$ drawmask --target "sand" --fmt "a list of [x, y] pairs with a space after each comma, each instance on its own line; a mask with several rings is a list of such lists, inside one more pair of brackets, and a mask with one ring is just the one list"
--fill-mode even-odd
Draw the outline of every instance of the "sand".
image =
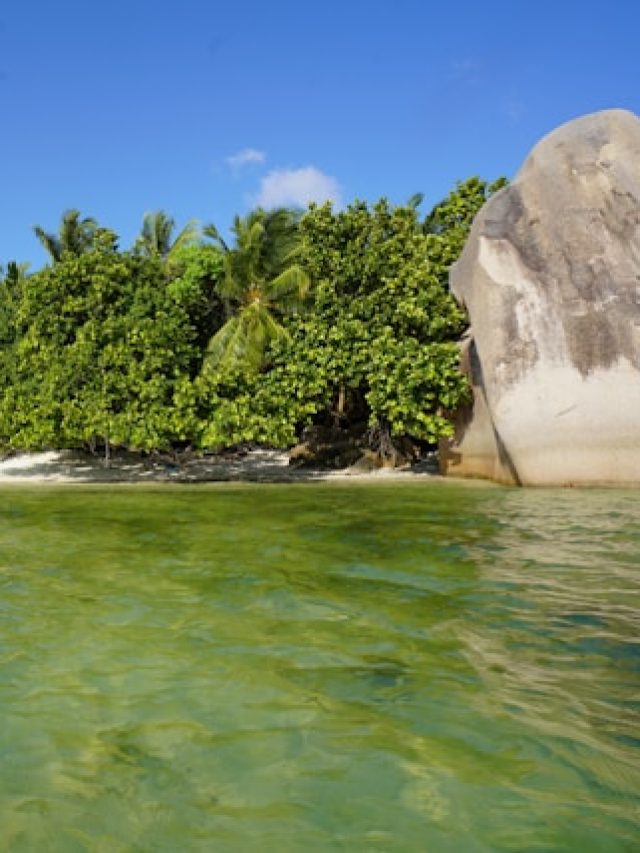
[[167, 457], [145, 457], [134, 454], [116, 453], [107, 468], [102, 458], [77, 451], [47, 451], [16, 454], [0, 461], [0, 485], [49, 483], [75, 484], [248, 482], [362, 481], [371, 482], [423, 479], [440, 481], [433, 457], [413, 466], [393, 469], [384, 468], [364, 472], [355, 468], [328, 471], [289, 467], [289, 458], [286, 452], [262, 449], [208, 456], [178, 461], [174, 461]]

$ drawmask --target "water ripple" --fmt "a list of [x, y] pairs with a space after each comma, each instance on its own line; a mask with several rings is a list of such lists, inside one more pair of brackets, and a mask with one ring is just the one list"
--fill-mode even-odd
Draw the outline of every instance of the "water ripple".
[[48, 489], [0, 494], [0, 751], [0, 816], [6, 850], [260, 850], [623, 851], [640, 848], [640, 497], [631, 492], [559, 492], [449, 486], [384, 486], [374, 488], [329, 486], [95, 491]]

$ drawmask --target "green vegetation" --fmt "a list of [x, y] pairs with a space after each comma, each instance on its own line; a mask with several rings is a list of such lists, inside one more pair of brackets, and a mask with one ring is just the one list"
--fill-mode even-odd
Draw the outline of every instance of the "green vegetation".
[[135, 252], [147, 257], [158, 256], [169, 260], [184, 246], [197, 241], [200, 234], [195, 219], [188, 222], [174, 239], [175, 221], [162, 210], [154, 212], [149, 212], [144, 215], [142, 228], [134, 247]]
[[33, 231], [49, 255], [54, 264], [61, 261], [65, 253], [75, 255], [88, 251], [92, 243], [92, 238], [98, 223], [92, 218], [81, 219], [80, 210], [72, 209], [67, 211], [62, 215], [58, 233], [47, 233], [41, 226], [35, 225]]
[[303, 308], [309, 285], [309, 277], [298, 262], [300, 253], [299, 216], [286, 208], [268, 212], [258, 208], [245, 218], [236, 217], [233, 227], [235, 246], [230, 249], [221, 238], [215, 226], [207, 226], [205, 235], [212, 237], [224, 253], [224, 273], [217, 288], [225, 301], [231, 316], [213, 335], [208, 347], [205, 363], [206, 370], [217, 370], [243, 366], [250, 370], [257, 370], [265, 364], [266, 352], [270, 345], [286, 337], [286, 331], [279, 318]]
[[458, 368], [457, 341], [466, 319], [447, 289], [448, 269], [460, 252], [475, 213], [497, 187], [475, 178], [461, 184], [424, 219], [419, 218], [420, 196], [396, 208], [383, 199], [372, 207], [359, 201], [341, 211], [312, 206], [306, 212], [257, 210], [233, 222], [234, 244], [228, 245], [213, 225], [199, 231], [191, 221], [174, 237], [174, 221], [163, 211], [145, 215], [141, 232], [131, 250], [120, 250], [116, 235], [74, 209], [64, 214], [57, 234], [34, 228], [52, 262], [33, 274], [13, 261], [0, 270], [0, 442], [5, 448], [30, 449], [49, 447], [85, 448], [109, 454], [111, 446], [140, 451], [225, 448], [245, 441], [290, 447], [310, 425], [358, 435], [361, 443], [388, 457], [408, 442], [414, 447], [433, 443], [451, 430], [447, 415], [464, 400], [468, 387]]

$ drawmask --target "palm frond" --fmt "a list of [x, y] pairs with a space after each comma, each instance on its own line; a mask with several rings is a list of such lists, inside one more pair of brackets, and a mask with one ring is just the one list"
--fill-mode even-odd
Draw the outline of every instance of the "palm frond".
[[7, 266], [6, 276], [8, 280], [17, 283], [27, 278], [30, 265], [30, 262], [23, 262], [19, 263], [15, 261], [10, 261]]
[[288, 208], [279, 208], [271, 211], [267, 214], [264, 222], [265, 228], [265, 237], [263, 243], [263, 254], [262, 261], [266, 277], [273, 278], [287, 265], [293, 261], [299, 252], [299, 213]]
[[242, 366], [250, 370], [258, 370], [262, 364], [265, 351], [271, 342], [288, 337], [286, 330], [275, 319], [266, 307], [258, 302], [244, 308], [220, 328], [209, 342], [203, 367], [204, 371]]
[[19, 263], [12, 260], [7, 263], [6, 268], [0, 263], [0, 282], [2, 282], [10, 289], [16, 287], [28, 277], [28, 270], [30, 266], [30, 262], [23, 262]]
[[232, 275], [228, 274], [225, 270], [225, 274], [222, 277], [216, 284], [216, 290], [218, 294], [225, 302], [229, 304], [230, 309], [234, 306], [242, 303], [242, 298], [244, 294], [244, 289], [242, 283]]
[[241, 232], [238, 248], [247, 251], [254, 252], [258, 250], [261, 242], [265, 233], [265, 227], [263, 222], [256, 220], [247, 225], [249, 226]]
[[219, 231], [215, 225], [210, 223], [203, 227], [202, 232], [203, 236], [210, 238], [212, 240], [225, 252], [229, 252], [229, 246], [222, 237]]
[[224, 276], [217, 286], [219, 295], [224, 299], [229, 309], [237, 312], [211, 339], [205, 367], [241, 364], [251, 369], [259, 369], [263, 364], [270, 342], [288, 337], [285, 329], [278, 320], [279, 315], [299, 310], [304, 304], [310, 288], [309, 278], [297, 260], [300, 250], [299, 226], [300, 214], [286, 207], [268, 211], [258, 207], [243, 217], [236, 216], [232, 226], [234, 244], [231, 249], [224, 244], [215, 226], [207, 226], [203, 233], [224, 247]]
[[250, 278], [250, 272], [244, 268], [245, 259], [241, 256], [237, 254], [235, 250], [232, 250], [223, 256], [223, 269], [224, 273], [217, 285], [217, 290], [219, 294], [224, 300], [240, 304], [244, 301], [248, 287], [247, 282]]
[[264, 287], [265, 294], [273, 306], [284, 312], [299, 310], [304, 304], [309, 292], [310, 280], [306, 272], [299, 265], [295, 264], [284, 270]]
[[213, 336], [208, 343], [203, 368], [206, 372], [232, 364], [241, 351], [242, 331], [240, 317], [237, 315], [229, 319]]
[[253, 362], [256, 356], [250, 330], [252, 317], [244, 312], [240, 312], [225, 323], [210, 340], [208, 345], [204, 363], [204, 370], [224, 369]]
[[253, 370], [258, 370], [263, 364], [266, 350], [271, 343], [288, 337], [288, 333], [264, 304], [257, 302], [244, 308], [241, 313], [245, 327], [246, 341], [243, 359], [245, 365]]
[[174, 239], [167, 253], [167, 257], [171, 258], [175, 252], [184, 246], [192, 244], [199, 239], [201, 232], [199, 224], [196, 219], [190, 219], [185, 225]]
[[142, 227], [134, 246], [135, 251], [147, 257], [158, 256], [165, 257], [171, 249], [171, 237], [175, 224], [174, 220], [162, 210], [150, 212], [146, 212], [143, 217]]
[[79, 209], [69, 209], [63, 214], [59, 231], [59, 241], [62, 253], [67, 252], [77, 255], [81, 254], [90, 248], [93, 236], [98, 226], [97, 221], [91, 217], [82, 218]]
[[33, 227], [33, 229], [36, 236], [49, 255], [52, 261], [56, 263], [61, 259], [62, 251], [59, 239], [53, 234], [47, 232], [41, 227], [37, 225]]
[[273, 315], [265, 306], [259, 306], [259, 316], [257, 320], [260, 324], [262, 332], [261, 335], [264, 347], [265, 349], [270, 343], [289, 338], [289, 334], [285, 328]]
[[79, 209], [71, 209], [64, 212], [61, 218], [58, 234], [48, 233], [39, 226], [34, 226], [34, 233], [50, 256], [53, 262], [57, 263], [61, 260], [64, 253], [79, 255], [87, 251], [91, 248], [94, 235], [98, 227], [97, 221], [89, 216], [82, 219]]

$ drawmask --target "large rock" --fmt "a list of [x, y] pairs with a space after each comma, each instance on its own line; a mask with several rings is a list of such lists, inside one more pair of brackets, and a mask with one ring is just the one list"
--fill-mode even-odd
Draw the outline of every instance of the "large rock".
[[465, 359], [474, 389], [474, 407], [460, 414], [455, 441], [440, 450], [445, 473], [523, 484], [640, 484], [640, 119], [627, 111], [611, 110], [576, 119], [550, 134], [533, 149], [513, 183], [492, 197], [477, 216], [464, 252], [450, 274], [453, 293], [468, 308], [472, 333], [465, 347]]

